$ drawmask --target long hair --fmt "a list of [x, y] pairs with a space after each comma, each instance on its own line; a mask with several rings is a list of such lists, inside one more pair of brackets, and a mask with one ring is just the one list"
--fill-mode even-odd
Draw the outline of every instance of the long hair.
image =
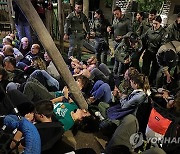
[[133, 76], [132, 75], [131, 79], [133, 82], [137, 84], [137, 88], [139, 89], [143, 89], [144, 92], [148, 92], [146, 91], [150, 89], [150, 87], [148, 77], [143, 74], [137, 74]]
[[89, 133], [93, 133], [98, 132], [99, 128], [99, 125], [100, 121], [99, 117], [95, 116], [95, 115], [91, 109], [89, 109], [90, 116], [83, 117], [83, 119], [81, 120], [76, 120], [74, 125], [72, 129], [72, 133], [75, 135], [77, 134], [78, 130], [81, 130], [82, 132]]
[[132, 76], [139, 74], [138, 70], [137, 69], [133, 67], [129, 67], [128, 70], [128, 76], [131, 80]]
[[99, 16], [100, 14], [101, 19], [104, 20], [105, 18], [102, 10], [100, 9], [98, 9], [94, 12], [97, 13]]
[[33, 64], [33, 65], [36, 69], [45, 70], [46, 70], [46, 65], [44, 61], [41, 57], [37, 56], [36, 56], [32, 58]]

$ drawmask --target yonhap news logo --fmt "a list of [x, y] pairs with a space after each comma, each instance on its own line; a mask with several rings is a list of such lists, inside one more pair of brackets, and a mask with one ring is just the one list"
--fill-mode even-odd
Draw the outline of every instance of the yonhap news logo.
[[[148, 139], [147, 137], [147, 142], [155, 145], [156, 144], [163, 146], [161, 145], [165, 144], [180, 144], [180, 137], [165, 137], [161, 138], [155, 137], [149, 137]], [[142, 145], [144, 141], [143, 140], [143, 134], [140, 132], [136, 133], [135, 133], [131, 135], [130, 139], [130, 143], [134, 149]]]
[[134, 149], [142, 145], [143, 143], [143, 134], [140, 132], [136, 133], [135, 133], [130, 136], [130, 144], [132, 145], [132, 149], [133, 147]]
[[162, 145], [165, 144], [180, 144], [180, 137], [166, 137], [162, 138], [154, 137], [150, 137], [152, 138], [148, 138], [147, 140], [149, 143]]

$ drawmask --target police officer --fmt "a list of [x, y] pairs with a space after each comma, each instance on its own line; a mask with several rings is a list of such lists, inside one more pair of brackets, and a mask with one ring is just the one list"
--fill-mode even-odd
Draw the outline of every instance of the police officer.
[[[163, 86], [164, 85], [172, 84], [173, 82], [174, 87], [170, 87], [175, 89], [179, 87], [180, 87], [179, 83], [180, 79], [180, 66], [179, 62], [180, 54], [180, 42], [178, 41], [171, 41], [161, 46], [158, 51], [156, 55], [157, 60], [160, 67], [160, 68], [157, 75], [156, 82], [156, 86], [159, 88]], [[174, 89], [169, 89], [172, 90]]]
[[136, 15], [136, 19], [134, 21], [132, 26], [132, 30], [133, 32], [137, 32], [138, 29], [140, 25], [144, 19], [144, 12], [138, 12]]
[[108, 20], [104, 18], [104, 16], [102, 10], [99, 9], [95, 11], [94, 18], [95, 18], [92, 29], [91, 35], [94, 36], [95, 40], [96, 57], [98, 61], [98, 64], [101, 64], [101, 62], [107, 64], [107, 55], [109, 50], [108, 39], [108, 34], [106, 30], [109, 25], [110, 27], [110, 24]]
[[[144, 47], [145, 51], [143, 55], [143, 59], [142, 72], [144, 74], [147, 76], [149, 76], [149, 80], [152, 85], [154, 80], [155, 82], [157, 72], [159, 68], [156, 58], [156, 54], [161, 45], [164, 44], [165, 40], [164, 41], [166, 32], [165, 29], [160, 25], [162, 21], [162, 20], [160, 16], [158, 16], [153, 20], [153, 24], [152, 28], [148, 29], [148, 31], [142, 37], [143, 49]], [[151, 65], [152, 62], [152, 67]]]
[[154, 9], [152, 9], [149, 13], [148, 18], [147, 19], [142, 21], [138, 29], [137, 28], [137, 33], [140, 37], [141, 35], [146, 33], [148, 29], [152, 27], [153, 20], [155, 19], [157, 11]]
[[[107, 28], [107, 32], [113, 32], [114, 36], [114, 51], [116, 48], [119, 44], [123, 38], [123, 36], [127, 34], [127, 33], [131, 31], [131, 29], [132, 29], [130, 20], [123, 15], [120, 7], [116, 7], [113, 11], [114, 17], [115, 17], [113, 21], [113, 23], [111, 27], [109, 25]], [[115, 62], [113, 70], [114, 75], [119, 75], [118, 69], [119, 65], [119, 61], [116, 60], [116, 58], [115, 58]]]
[[77, 1], [75, 5], [75, 10], [67, 16], [66, 21], [66, 23], [64, 27], [64, 40], [68, 40], [69, 39], [70, 46], [69, 47], [68, 57], [69, 57], [73, 56], [74, 50], [77, 45], [77, 59], [80, 60], [81, 60], [82, 48], [81, 50], [83, 43], [84, 36], [83, 23], [84, 23], [87, 33], [86, 39], [87, 38], [89, 38], [90, 30], [90, 29], [87, 17], [85, 15], [82, 11], [82, 3], [81, 1]]
[[176, 41], [174, 40], [179, 41], [180, 41], [180, 11], [177, 16], [177, 18], [174, 23], [170, 24], [167, 28], [168, 29], [166, 29], [168, 34], [167, 38], [167, 42], [172, 41]]
[[124, 37], [120, 44], [118, 46], [115, 51], [115, 57], [117, 61], [119, 61], [120, 64], [118, 70], [120, 74], [125, 73], [123, 72], [129, 68], [129, 67], [133, 67], [137, 69], [138, 70], [140, 70], [139, 65], [139, 58], [141, 54], [142, 47], [142, 43], [137, 34], [132, 32], [128, 32]]

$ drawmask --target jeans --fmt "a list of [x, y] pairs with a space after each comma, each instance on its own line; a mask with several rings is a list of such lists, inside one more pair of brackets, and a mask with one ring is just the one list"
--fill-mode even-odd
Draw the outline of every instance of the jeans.
[[107, 77], [109, 77], [111, 73], [110, 69], [108, 68], [106, 64], [102, 63], [98, 66], [98, 67], [101, 72], [103, 72], [103, 74]]
[[118, 76], [122, 74], [123, 67], [123, 63], [118, 61], [115, 59], [115, 62], [113, 68], [113, 72], [115, 76], [117, 75]]
[[94, 96], [95, 100], [99, 100], [103, 102], [110, 103], [111, 101], [111, 91], [110, 87], [106, 82], [105, 84], [102, 80], [98, 80], [94, 85], [91, 91], [91, 94]]
[[33, 78], [29, 78], [26, 83], [25, 83], [23, 92], [28, 98], [30, 100], [34, 102], [41, 101], [39, 100], [45, 99], [50, 100], [54, 98], [54, 95], [49, 92], [39, 81]]
[[56, 91], [59, 90], [59, 82], [45, 71], [46, 70], [36, 70], [29, 76], [35, 78], [44, 85], [47, 86], [49, 86], [46, 88], [48, 88], [49, 91], [49, 88], [48, 87], [54, 87], [53, 89], [55, 89], [52, 91]]
[[109, 47], [106, 40], [104, 39], [106, 38], [97, 38], [96, 36], [95, 41], [95, 46], [96, 52], [96, 56], [98, 63], [99, 64], [103, 63], [107, 64], [107, 56], [109, 48]]
[[20, 21], [18, 21], [18, 26], [16, 23], [15, 27], [16, 27], [19, 39], [20, 41], [23, 37], [27, 37], [30, 44], [32, 43], [32, 37], [30, 36], [32, 36], [31, 32], [31, 28], [29, 24], [29, 23], [24, 22]]
[[95, 68], [90, 72], [91, 74], [90, 79], [97, 81], [98, 80], [103, 80], [104, 82], [108, 82], [109, 80], [109, 76], [107, 76], [101, 71], [99, 70], [101, 69]]

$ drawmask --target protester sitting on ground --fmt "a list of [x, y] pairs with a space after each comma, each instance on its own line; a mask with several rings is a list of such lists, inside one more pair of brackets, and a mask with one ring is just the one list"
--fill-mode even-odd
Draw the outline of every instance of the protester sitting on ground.
[[[19, 91], [17, 90], [13, 90], [8, 92], [8, 95], [12, 102], [14, 106], [16, 106], [19, 112], [20, 116], [24, 117], [28, 120], [35, 124], [36, 127], [40, 135], [41, 141], [41, 151], [44, 151], [53, 147], [54, 144], [59, 140], [60, 140], [64, 132], [64, 130], [60, 122], [57, 121], [55, 117], [51, 116], [53, 115], [53, 107], [50, 108], [44, 101], [37, 102], [36, 106], [34, 106], [34, 104], [28, 100], [28, 98]], [[24, 139], [22, 139], [22, 133], [18, 131], [15, 136], [14, 138], [16, 141], [20, 141], [21, 145], [20, 143], [19, 150], [25, 147]], [[14, 148], [15, 147], [17, 143], [13, 141], [12, 142], [10, 146], [12, 148]], [[52, 107], [52, 102], [50, 102], [51, 104]], [[44, 105], [41, 104], [43, 103]]]
[[79, 109], [77, 105], [75, 103], [71, 98], [69, 95], [69, 91], [67, 87], [64, 87], [63, 91], [64, 95], [57, 98], [51, 100], [54, 105], [54, 109], [53, 112], [55, 113], [56, 117], [64, 126], [65, 131], [71, 129], [74, 124], [77, 123], [76, 126], [80, 128], [81, 126], [83, 130], [88, 129], [92, 131], [98, 129], [98, 122], [96, 118], [92, 115], [85, 109]]
[[21, 41], [20, 45], [19, 50], [23, 55], [24, 56], [29, 52], [31, 48], [30, 47], [29, 41], [27, 37], [23, 37], [21, 40]]
[[4, 47], [4, 45], [8, 45], [12, 46], [13, 48], [13, 52], [14, 50], [13, 54], [14, 54], [16, 59], [18, 60], [16, 61], [20, 61], [24, 56], [22, 54], [17, 48], [13, 47], [14, 46], [12, 44], [12, 40], [9, 38], [5, 38], [7, 37], [3, 38], [3, 43], [2, 43]]
[[[43, 152], [51, 149], [55, 143], [59, 140], [61, 140], [62, 136], [64, 132], [63, 126], [62, 125], [55, 117], [53, 113], [53, 106], [51, 101], [43, 100], [40, 101], [35, 103], [35, 109], [34, 113], [35, 119], [37, 123], [35, 125], [38, 130], [39, 133], [41, 138], [41, 147], [42, 147], [41, 151]], [[62, 149], [64, 148], [62, 147], [61, 147]]]
[[89, 98], [91, 95], [90, 91], [92, 90], [93, 86], [93, 82], [86, 77], [82, 75], [80, 75], [76, 77], [76, 81], [78, 85], [78, 86], [80, 89], [85, 99]]
[[97, 62], [97, 58], [95, 56], [91, 56], [87, 61], [87, 69], [90, 71], [99, 65], [96, 64], [98, 64]]
[[[99, 110], [103, 117], [113, 120], [117, 120], [115, 123], [117, 122], [117, 125], [119, 124], [119, 119], [120, 119], [122, 115], [125, 116], [127, 114], [131, 113], [136, 114], [136, 112], [138, 108], [139, 105], [147, 101], [148, 95], [150, 95], [150, 88], [149, 83], [147, 77], [142, 74], [137, 74], [133, 76], [132, 76], [130, 80], [131, 86], [134, 90], [128, 95], [124, 98], [120, 99], [120, 103], [111, 107], [110, 106], [109, 104], [101, 102], [98, 106], [99, 108]], [[121, 112], [125, 112], [125, 115], [123, 114]]]
[[[18, 50], [19, 48], [20, 41], [16, 38], [16, 34], [12, 33], [11, 33], [7, 35], [10, 36], [12, 39], [12, 43], [13, 47], [17, 48]], [[21, 52], [21, 51], [20, 50], [20, 52]]]
[[16, 63], [17, 62], [21, 60], [19, 58], [22, 56], [18, 57], [20, 56], [16, 54], [15, 55], [13, 47], [10, 45], [4, 45], [2, 50], [4, 57], [9, 57], [7, 56], [14, 57], [16, 59]]
[[[56, 128], [54, 128], [53, 128], [53, 114], [56, 117], [59, 123], [63, 124], [63, 127], [65, 131], [69, 129], [75, 129], [80, 130], [86, 132], [93, 132], [98, 130], [98, 120], [86, 110], [84, 109], [79, 109], [75, 103], [73, 102], [58, 102], [54, 104], [50, 101], [46, 100], [42, 100], [42, 101], [36, 103], [35, 108], [35, 118], [44, 123], [39, 123], [39, 125], [42, 127], [44, 125], [48, 126], [49, 124], [49, 127], [52, 126], [49, 130], [52, 130]], [[52, 139], [52, 135], [54, 132], [47, 132], [48, 130], [47, 127], [46, 129], [46, 134], [44, 131], [42, 132], [40, 132], [40, 136], [42, 136], [41, 141], [42, 139], [42, 145], [44, 142], [47, 147], [47, 143], [45, 142], [51, 142], [49, 143], [50, 145], [54, 144], [47, 139], [51, 137], [51, 139]], [[59, 153], [62, 153], [62, 151], [66, 151], [65, 152], [69, 151], [69, 148], [60, 146]], [[37, 124], [34, 125], [38, 128], [38, 124]], [[62, 129], [60, 129], [59, 132], [62, 131]], [[54, 121], [55, 125], [57, 125], [57, 121], [56, 124]], [[49, 122], [45, 124], [44, 122]], [[57, 133], [57, 129], [56, 129], [56, 133]], [[47, 133], [48, 133], [48, 135], [47, 137]], [[51, 140], [52, 141], [54, 141], [55, 140]], [[58, 134], [61, 135], [63, 134]], [[56, 138], [57, 140], [57, 135]]]
[[35, 70], [30, 76], [31, 78], [35, 78], [36, 79], [44, 86], [49, 90], [47, 91], [56, 91], [60, 90], [59, 88], [61, 87], [59, 86], [63, 84], [61, 83], [59, 83], [58, 80], [57, 80], [50, 75], [44, 70]]
[[27, 66], [30, 66], [32, 61], [32, 58], [36, 56], [40, 56], [41, 58], [40, 45], [38, 44], [33, 44], [30, 51], [29, 51], [19, 63], [17, 63], [17, 67], [23, 70], [25, 70], [23, 69]]
[[4, 56], [4, 57], [8, 57], [8, 56], [16, 58], [15, 57], [13, 47], [10, 45], [4, 45], [2, 51], [2, 52]]
[[26, 80], [25, 75], [24, 77], [24, 72], [21, 70], [17, 68], [16, 67], [16, 59], [12, 57], [6, 57], [3, 61], [3, 66], [8, 73], [8, 78], [9, 76], [8, 80], [16, 83], [20, 83], [20, 84], [25, 82]]
[[44, 53], [44, 58], [46, 62], [47, 70], [48, 73], [53, 77], [58, 80], [60, 79], [60, 75], [52, 61], [52, 60], [49, 56], [47, 52]]
[[72, 73], [74, 77], [82, 74], [91, 80], [93, 80], [95, 82], [99, 80], [101, 80], [105, 82], [109, 82], [109, 77], [110, 79], [111, 72], [107, 66], [107, 65], [103, 63], [98, 66], [97, 65], [97, 61], [96, 57], [93, 56], [91, 57], [87, 60], [87, 65], [83, 63], [81, 63], [75, 58], [71, 57], [71, 65], [70, 70], [72, 70]]
[[90, 90], [91, 95], [92, 96], [88, 98], [88, 104], [94, 104], [98, 105], [99, 103], [100, 102], [111, 103], [111, 90], [110, 86], [106, 83], [105, 83], [101, 80], [97, 80], [99, 81], [96, 81], [91, 91]]
[[[106, 76], [100, 69], [96, 68], [95, 68], [91, 71], [90, 71], [87, 69], [85, 69], [81, 70], [79, 74], [76, 75], [78, 75], [82, 74], [83, 75], [90, 79], [91, 80], [93, 80], [95, 82], [99, 80], [102, 80], [103, 82], [107, 82], [108, 84], [109, 80], [110, 74]], [[109, 72], [109, 69], [105, 70], [104, 68], [104, 72]], [[102, 63], [102, 64], [99, 65], [106, 65]], [[107, 66], [103, 67], [105, 68], [106, 67], [107, 69]]]
[[[123, 98], [129, 95], [133, 90], [133, 88], [131, 86], [130, 81], [132, 77], [133, 76], [139, 74], [138, 70], [132, 67], [131, 67], [125, 71], [124, 75], [124, 79], [120, 80], [120, 78], [114, 80], [117, 80], [114, 82], [119, 82], [118, 86], [117, 84], [118, 88], [117, 86], [119, 92], [118, 94], [119, 96], [117, 97], [122, 98]], [[119, 80], [121, 81], [118, 81]]]
[[7, 85], [9, 82], [8, 78], [8, 74], [6, 70], [1, 66], [0, 67], [0, 87], [1, 85], [4, 90], [5, 90]]
[[37, 56], [33, 57], [32, 60], [31, 65], [24, 68], [24, 71], [27, 76], [28, 74], [28, 76], [36, 70], [46, 70], [46, 66], [45, 62], [41, 57]]
[[53, 91], [52, 93], [48, 91], [46, 87], [41, 84], [38, 80], [32, 77], [31, 77], [29, 78], [28, 78], [24, 85], [21, 86], [23, 87], [20, 86], [21, 89], [20, 89], [29, 99], [30, 100], [34, 102], [35, 102], [39, 101], [43, 99], [47, 99], [49, 100], [55, 98], [55, 94]]

